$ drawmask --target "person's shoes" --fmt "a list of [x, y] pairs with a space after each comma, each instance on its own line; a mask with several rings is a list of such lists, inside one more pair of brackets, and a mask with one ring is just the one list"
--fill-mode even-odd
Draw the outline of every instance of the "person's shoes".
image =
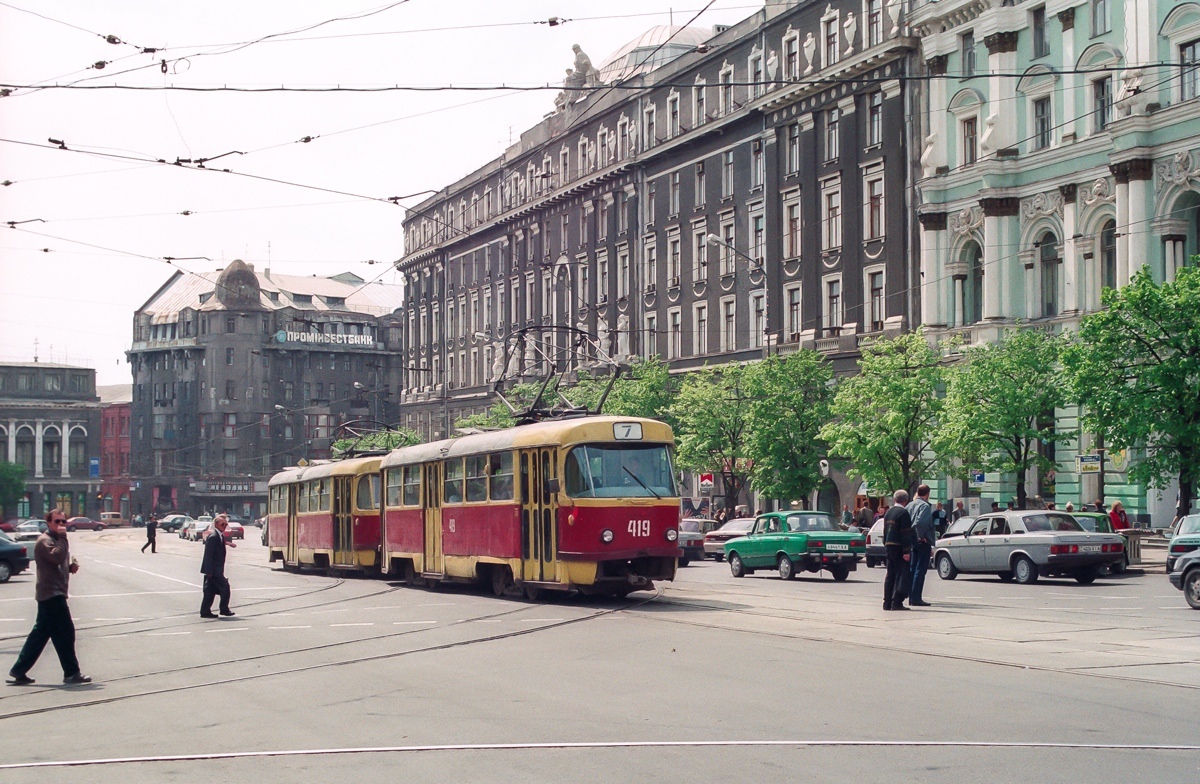
[[892, 609], [896, 611], [908, 611], [912, 608], [903, 604], [895, 604]]
[[891, 604], [884, 603], [883, 607], [883, 611], [891, 611], [893, 608]]
[[64, 684], [73, 685], [78, 685], [87, 684], [92, 682], [92, 678], [81, 673], [74, 674], [75, 675], [64, 677], [63, 682]]
[[932, 605], [931, 604], [922, 600], [910, 600], [909, 605], [912, 606], [928, 607]]
[[222, 610], [219, 615], [227, 617], [234, 616], [237, 614], [233, 611], [229, 610]]
[[9, 677], [6, 679], [6, 683], [10, 685], [31, 685], [35, 683], [35, 680], [23, 674], [19, 675], [10, 673]]
[[214, 619], [218, 617], [217, 615], [211, 612], [201, 612], [200, 615], [201, 618]]

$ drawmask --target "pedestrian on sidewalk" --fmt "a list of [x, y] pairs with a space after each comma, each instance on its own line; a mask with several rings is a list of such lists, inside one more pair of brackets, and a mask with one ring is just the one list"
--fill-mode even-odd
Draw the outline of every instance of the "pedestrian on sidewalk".
[[905, 506], [909, 500], [908, 492], [902, 489], [895, 491], [893, 497], [894, 505], [890, 508], [884, 518], [884, 541], [886, 553], [886, 574], [884, 584], [884, 598], [883, 609], [887, 611], [911, 609], [903, 603], [911, 584], [911, 577], [909, 569], [912, 540], [912, 524], [911, 517]]
[[911, 588], [909, 592], [909, 607], [930, 606], [923, 598], [923, 589], [934, 542], [936, 541], [937, 533], [933, 520], [932, 509], [929, 503], [930, 486], [922, 484], [917, 487], [917, 497], [908, 504], [907, 508], [912, 524], [915, 541], [911, 551], [910, 567], [911, 571]]
[[45, 515], [47, 530], [39, 536], [34, 549], [36, 569], [35, 597], [38, 605], [36, 620], [9, 674], [8, 683], [12, 685], [27, 685], [36, 682], [26, 675], [39, 658], [48, 641], [52, 641], [64, 673], [63, 683], [73, 685], [90, 683], [92, 678], [82, 675], [75, 651], [75, 629], [67, 601], [70, 575], [78, 572], [79, 566], [76, 560], [70, 556], [66, 528], [66, 515], [57, 508]]
[[200, 612], [201, 618], [217, 618], [212, 612], [212, 605], [215, 597], [220, 596], [219, 611], [221, 616], [235, 616], [229, 605], [231, 589], [229, 582], [224, 573], [226, 554], [226, 546], [237, 547], [232, 541], [226, 543], [224, 534], [228, 524], [228, 517], [222, 513], [216, 517], [211, 528], [205, 534], [203, 559], [200, 572], [205, 575], [204, 579], [202, 601]]
[[1124, 509], [1122, 502], [1118, 500], [1113, 503], [1112, 508], [1109, 514], [1112, 529], [1115, 531], [1126, 530], [1131, 528], [1126, 511]]
[[145, 553], [147, 547], [150, 547], [152, 554], [156, 554], [156, 534], [158, 525], [157, 516], [152, 514], [146, 524], [146, 532], [147, 540], [141, 549], [141, 553]]

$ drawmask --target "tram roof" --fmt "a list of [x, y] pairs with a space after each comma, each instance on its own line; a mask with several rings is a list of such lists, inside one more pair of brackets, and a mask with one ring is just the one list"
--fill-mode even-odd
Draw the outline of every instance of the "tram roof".
[[273, 476], [268, 482], [268, 486], [274, 486], [334, 476], [355, 475], [365, 473], [372, 473], [378, 470], [383, 457], [379, 455], [357, 458], [324, 462], [308, 466], [289, 468]]
[[643, 431], [642, 443], [673, 443], [673, 436], [669, 426], [656, 420], [633, 417], [595, 416], [541, 422], [395, 449], [382, 460], [382, 468], [439, 460], [451, 457], [501, 451], [517, 448], [590, 442], [616, 442], [613, 424], [635, 422], [641, 424]]

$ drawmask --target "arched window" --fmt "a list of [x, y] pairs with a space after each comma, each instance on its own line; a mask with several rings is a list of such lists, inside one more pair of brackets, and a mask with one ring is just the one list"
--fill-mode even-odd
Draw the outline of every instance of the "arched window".
[[963, 317], [963, 324], [974, 324], [982, 320], [983, 291], [984, 281], [983, 252], [977, 243], [971, 243], [964, 249], [963, 260], [966, 264], [968, 269], [966, 285], [964, 287]]
[[1052, 317], [1057, 315], [1059, 311], [1058, 290], [1059, 268], [1058, 239], [1053, 233], [1048, 232], [1041, 237], [1038, 243], [1041, 271], [1041, 316], [1046, 317]]
[[1103, 224], [1100, 234], [1100, 272], [1102, 288], [1117, 288], [1116, 222], [1112, 219]]

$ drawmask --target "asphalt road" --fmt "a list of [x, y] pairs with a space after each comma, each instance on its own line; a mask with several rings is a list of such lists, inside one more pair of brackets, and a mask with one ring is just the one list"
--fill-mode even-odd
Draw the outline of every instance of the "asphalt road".
[[[817, 574], [786, 583], [765, 572], [735, 581], [722, 563], [692, 564], [661, 591], [605, 602], [570, 599], [535, 605], [460, 586], [431, 592], [376, 580], [288, 574], [267, 565], [254, 528], [229, 556], [236, 618], [200, 620], [200, 545], [161, 534], [158, 555], [140, 554], [141, 531], [79, 532], [71, 545], [83, 568], [71, 582], [81, 662], [93, 685], [67, 688], [50, 647], [31, 673], [38, 685], [0, 689], [0, 779], [7, 782], [152, 782], [208, 780], [274, 782], [403, 779], [449, 781], [747, 781], [751, 780], [977, 782], [1194, 782], [1200, 779], [1200, 618], [1160, 573], [1100, 580], [1089, 587], [1058, 579], [1022, 587], [987, 578], [929, 579], [926, 610], [885, 614], [880, 607], [882, 570], [859, 569], [845, 584]], [[0, 658], [10, 667], [35, 614], [32, 574], [0, 586]]]

